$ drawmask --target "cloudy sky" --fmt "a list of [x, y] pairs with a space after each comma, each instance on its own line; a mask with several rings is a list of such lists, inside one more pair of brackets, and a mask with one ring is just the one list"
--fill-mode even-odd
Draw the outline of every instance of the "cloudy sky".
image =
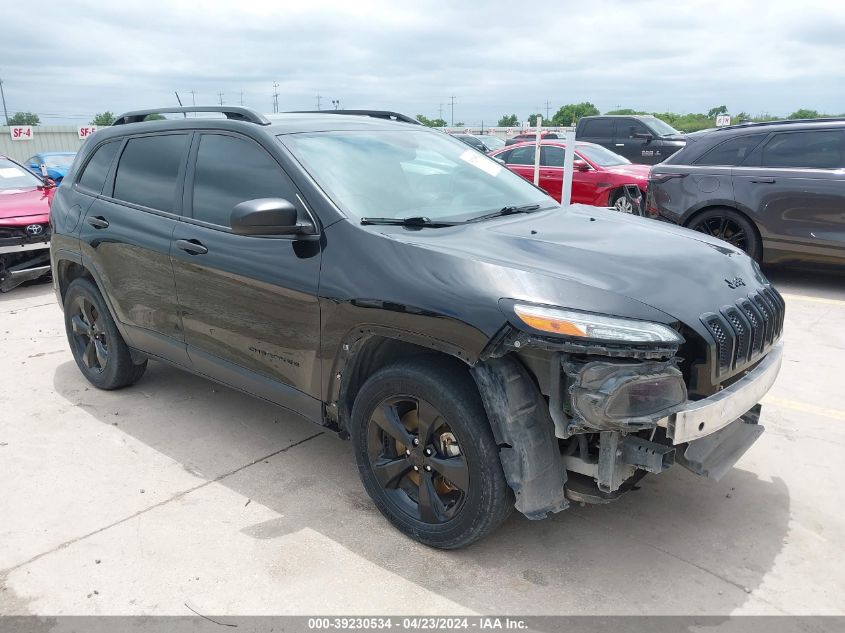
[[177, 90], [185, 103], [209, 104], [223, 102], [272, 111], [273, 82], [278, 82], [280, 110], [315, 109], [319, 93], [324, 109], [340, 98], [342, 107], [390, 109], [436, 118], [442, 103], [444, 118], [450, 119], [449, 96], [455, 96], [454, 119], [472, 125], [494, 123], [502, 114], [515, 112], [522, 119], [538, 108], [545, 114], [548, 99], [552, 114], [561, 104], [591, 100], [602, 112], [617, 106], [656, 111], [699, 112], [725, 103], [731, 112], [787, 114], [802, 106], [830, 113], [845, 113], [845, 3], [840, 0], [742, 0], [722, 1], [586, 0], [542, 3], [534, 16], [530, 4], [515, 1], [459, 2], [344, 0], [335, 2], [242, 0], [238, 2], [165, 0], [119, 3], [66, 0], [42, 12], [0, 21], [0, 71], [9, 111], [35, 111], [44, 123], [86, 123], [94, 112], [174, 105]]

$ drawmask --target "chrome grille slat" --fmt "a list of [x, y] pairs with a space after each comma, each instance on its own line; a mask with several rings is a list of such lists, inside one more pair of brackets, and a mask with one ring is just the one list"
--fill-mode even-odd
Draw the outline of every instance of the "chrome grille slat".
[[707, 313], [701, 316], [701, 321], [712, 336], [715, 344], [715, 356], [714, 361], [716, 377], [727, 375], [732, 370], [738, 370], [756, 361], [766, 353], [782, 334], [785, 314], [785, 303], [776, 290], [768, 286], [758, 291], [749, 293], [748, 297], [738, 300], [735, 305], [724, 306], [719, 313]]

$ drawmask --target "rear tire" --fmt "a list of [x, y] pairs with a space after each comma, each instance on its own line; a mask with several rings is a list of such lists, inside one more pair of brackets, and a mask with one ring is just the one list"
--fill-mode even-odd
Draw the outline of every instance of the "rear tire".
[[727, 242], [743, 251], [755, 260], [759, 262], [762, 256], [762, 245], [756, 229], [752, 222], [740, 213], [731, 209], [722, 207], [710, 209], [693, 217], [687, 225], [688, 228], [707, 234]]
[[426, 545], [444, 549], [455, 549], [477, 541], [496, 529], [513, 510], [513, 495], [504, 477], [497, 447], [477, 387], [468, 372], [456, 361], [431, 356], [405, 361], [381, 369], [366, 381], [355, 400], [349, 429], [361, 478], [365, 488], [382, 514], [400, 531]]
[[145, 372], [147, 365], [146, 359], [139, 364], [133, 362], [130, 350], [119, 332], [100, 292], [92, 282], [85, 278], [78, 278], [71, 283], [66, 291], [64, 305], [64, 318], [68, 340], [77, 365], [87, 380], [100, 389], [109, 390], [118, 389], [135, 383]]

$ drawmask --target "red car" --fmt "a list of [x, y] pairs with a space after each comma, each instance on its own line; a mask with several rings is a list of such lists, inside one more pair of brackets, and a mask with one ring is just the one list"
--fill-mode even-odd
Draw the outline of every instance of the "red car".
[[0, 292], [5, 292], [26, 281], [40, 277], [50, 273], [49, 248], [50, 231], [49, 220], [49, 210], [56, 184], [50, 179], [42, 179], [11, 159], [0, 155]]
[[[630, 213], [632, 209], [631, 201], [624, 195], [624, 185], [637, 185], [644, 196], [646, 189], [650, 166], [633, 164], [625, 158], [601, 146], [585, 142], [576, 142], [571, 202], [613, 208]], [[542, 140], [541, 147], [539, 186], [557, 200], [561, 200], [565, 143], [561, 140]], [[504, 162], [507, 167], [527, 180], [533, 182], [535, 153], [535, 142], [524, 142], [490, 153], [491, 156]]]

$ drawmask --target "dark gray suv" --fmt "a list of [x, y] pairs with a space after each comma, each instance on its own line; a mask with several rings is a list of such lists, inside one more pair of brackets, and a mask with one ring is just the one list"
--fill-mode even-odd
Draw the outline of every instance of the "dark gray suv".
[[676, 223], [722, 239], [742, 249], [758, 261], [773, 262], [796, 260], [823, 263], [845, 263], [845, 119], [815, 119], [738, 125], [691, 134], [684, 149], [651, 170], [645, 212], [650, 217]]

